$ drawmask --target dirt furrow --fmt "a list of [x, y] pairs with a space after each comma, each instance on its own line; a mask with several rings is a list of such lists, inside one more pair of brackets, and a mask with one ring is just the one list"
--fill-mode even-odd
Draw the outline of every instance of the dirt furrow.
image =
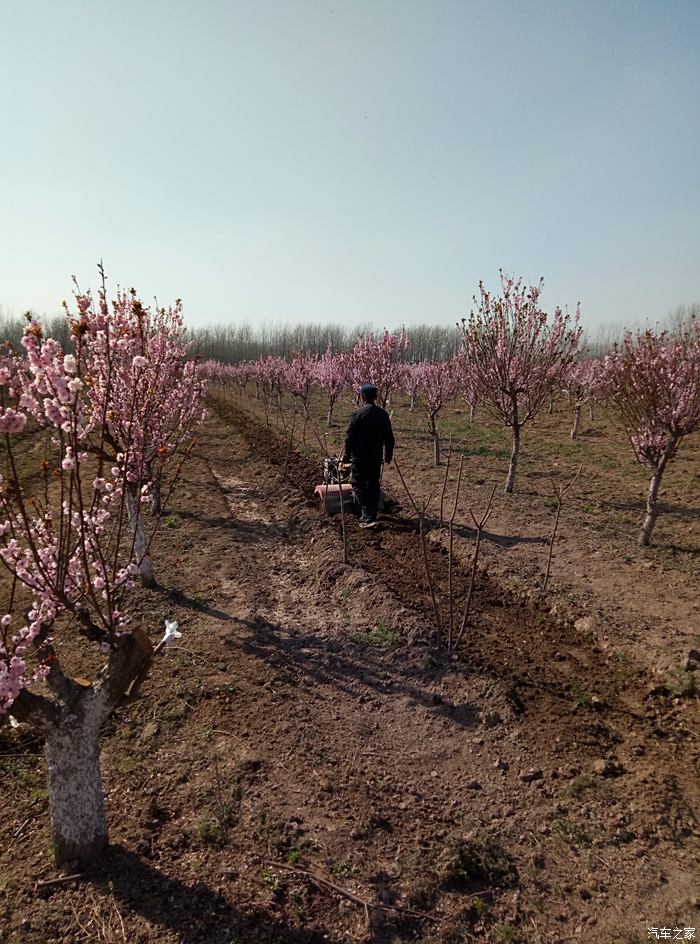
[[[142, 619], [147, 625], [175, 616], [184, 635], [150, 678], [139, 701], [120, 709], [105, 738], [104, 766], [113, 844], [104, 875], [85, 889], [58, 888], [36, 902], [29, 882], [11, 885], [0, 907], [12, 944], [83, 944], [91, 921], [122, 921], [133, 944], [222, 944], [233, 941], [338, 942], [553, 942], [574, 939], [646, 941], [646, 924], [700, 925], [695, 883], [698, 868], [697, 721], [687, 703], [658, 694], [646, 698], [643, 683], [566, 625], [483, 576], [463, 660], [452, 662], [436, 650], [429, 602], [412, 522], [396, 510], [374, 536], [349, 523], [352, 564], [344, 566], [338, 529], [309, 498], [317, 471], [307, 456], [293, 453], [288, 464], [292, 483], [280, 477], [284, 444], [237, 410], [208, 422], [155, 549], [162, 588], [141, 594]], [[29, 815], [20, 779], [2, 782], [17, 814], [0, 837], [9, 839]], [[27, 875], [52, 874], [38, 833], [26, 852]], [[370, 904], [368, 912], [341, 894], [315, 885], [301, 870], [313, 872]], [[444, 597], [445, 554], [435, 540], [429, 550], [438, 588]], [[9, 862], [0, 854], [0, 880]]]

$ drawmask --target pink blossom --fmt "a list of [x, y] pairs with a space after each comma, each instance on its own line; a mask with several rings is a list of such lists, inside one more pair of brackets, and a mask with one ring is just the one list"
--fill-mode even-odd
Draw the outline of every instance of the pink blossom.
[[26, 424], [27, 416], [18, 412], [11, 408], [8, 408], [0, 414], [0, 433], [17, 433], [22, 431]]

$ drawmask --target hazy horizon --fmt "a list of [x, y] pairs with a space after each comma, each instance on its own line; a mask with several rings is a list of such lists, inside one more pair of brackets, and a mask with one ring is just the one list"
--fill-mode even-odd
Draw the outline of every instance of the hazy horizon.
[[0, 9], [4, 51], [1, 69], [5, 146], [0, 153], [0, 305], [6, 313], [58, 314], [75, 272], [82, 287], [98, 286], [96, 261], [103, 257], [113, 290], [119, 282], [165, 304], [181, 296], [189, 325], [289, 323], [451, 324], [468, 312], [480, 278], [495, 289], [500, 268], [534, 282], [544, 275], [543, 308], [582, 306], [583, 327], [662, 322], [679, 306], [699, 302], [700, 134], [700, 4], [691, 0], [612, 2], [608, 0], [470, 0], [241, 3], [222, 0], [126, 0], [118, 5], [104, 0], [35, 1]]

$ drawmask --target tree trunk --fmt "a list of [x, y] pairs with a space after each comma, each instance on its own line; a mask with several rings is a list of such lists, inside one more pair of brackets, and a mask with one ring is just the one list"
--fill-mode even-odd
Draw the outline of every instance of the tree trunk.
[[431, 415], [430, 420], [430, 431], [433, 439], [434, 453], [434, 463], [435, 467], [439, 467], [441, 458], [440, 453], [440, 445], [439, 434], [434, 415]]
[[107, 846], [108, 836], [100, 770], [99, 718], [90, 716], [81, 706], [75, 714], [47, 733], [46, 744], [50, 809], [56, 866], [76, 861], [82, 864], [98, 857]]
[[139, 570], [139, 573], [143, 586], [150, 588], [156, 587], [156, 583], [151, 562], [147, 552], [148, 546], [148, 541], [145, 530], [143, 516], [138, 498], [126, 489], [125, 498], [130, 527], [134, 536], [134, 551]]
[[589, 400], [589, 421], [592, 423], [594, 419], [593, 402]]
[[668, 462], [675, 452], [678, 442], [671, 440], [654, 471], [650, 484], [647, 500], [646, 515], [638, 540], [639, 546], [648, 547], [651, 542], [651, 537], [658, 515], [658, 495], [664, 470]]
[[476, 403], [473, 399], [469, 404], [469, 422], [471, 425], [474, 421]]
[[159, 471], [152, 480], [151, 499], [151, 512], [154, 517], [160, 516], [162, 509], [161, 480], [161, 475]]
[[329, 399], [329, 402], [327, 414], [327, 428], [331, 428], [332, 424], [332, 420], [334, 405], [334, 401], [331, 399]]
[[580, 428], [581, 410], [582, 409], [581, 405], [577, 405], [575, 409], [574, 416], [574, 423], [572, 428], [570, 434], [572, 440], [576, 439]]
[[512, 449], [508, 474], [505, 489], [506, 493], [513, 493], [520, 448], [520, 425], [516, 423], [512, 426], [513, 439], [512, 442]]
[[553, 415], [554, 411], [554, 394], [550, 392], [549, 399], [548, 415]]

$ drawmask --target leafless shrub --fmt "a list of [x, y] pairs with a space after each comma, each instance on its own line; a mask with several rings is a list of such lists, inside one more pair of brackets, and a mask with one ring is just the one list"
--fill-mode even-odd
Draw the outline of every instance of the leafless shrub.
[[447, 488], [451, 457], [452, 449], [452, 433], [450, 433], [444, 477], [440, 500], [440, 508], [439, 517], [440, 527], [443, 527], [443, 514], [444, 500]]
[[465, 604], [462, 621], [459, 633], [453, 647], [452, 652], [456, 651], [462, 639], [468, 622], [473, 595], [482, 534], [484, 528], [492, 512], [493, 501], [497, 485], [494, 485], [485, 510], [481, 517], [478, 521], [470, 507], [470, 514], [476, 529], [476, 541], [472, 564], [469, 587]]
[[461, 455], [453, 506], [449, 524], [448, 570], [448, 594], [449, 616], [448, 621], [447, 644], [448, 653], [452, 651], [454, 614], [453, 595], [453, 555], [454, 533], [454, 525], [459, 499], [464, 460], [464, 456]]
[[437, 645], [441, 645], [442, 639], [442, 633], [440, 615], [427, 551], [426, 530], [426, 518], [429, 506], [432, 500], [432, 495], [423, 501], [420, 506], [415, 501], [406, 483], [395, 457], [393, 462], [409, 501], [419, 519], [419, 531], [424, 567], [434, 615]]
[[552, 476], [551, 479], [557, 503], [554, 525], [549, 543], [549, 549], [546, 570], [542, 591], [544, 593], [547, 588], [550, 574], [554, 543], [556, 536], [564, 497], [565, 497], [575, 484], [581, 472], [582, 464], [580, 464], [578, 469], [569, 484], [565, 486], [560, 485]]

